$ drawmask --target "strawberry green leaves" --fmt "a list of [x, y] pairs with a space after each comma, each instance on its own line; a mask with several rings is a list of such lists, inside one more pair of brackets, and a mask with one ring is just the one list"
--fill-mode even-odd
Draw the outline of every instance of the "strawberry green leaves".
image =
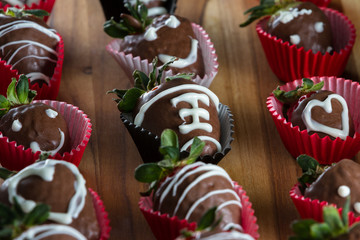
[[[133, 73], [134, 83], [134, 87], [130, 89], [125, 90], [114, 89], [106, 93], [113, 93], [117, 95], [118, 99], [113, 99], [117, 104], [119, 111], [127, 113], [128, 112], [132, 112], [136, 105], [138, 99], [145, 93], [151, 91], [155, 87], [161, 84], [162, 75], [166, 68], [176, 60], [176, 58], [172, 59], [159, 68], [157, 68], [158, 60], [156, 56], [152, 63], [153, 69], [148, 76], [144, 73], [136, 69]], [[167, 82], [168, 81], [179, 78], [187, 79], [191, 79], [193, 76], [193, 74], [179, 74], [174, 76], [165, 78]]]
[[299, 86], [294, 90], [293, 90], [286, 92], [282, 90], [281, 90], [279, 86], [273, 92], [274, 96], [280, 101], [284, 103], [289, 104], [296, 102], [300, 97], [309, 93], [318, 91], [322, 89], [324, 85], [323, 81], [316, 84], [314, 84], [314, 83], [311, 79], [303, 78], [302, 80], [303, 82], [301, 86]]
[[252, 22], [265, 16], [270, 16], [274, 14], [280, 10], [287, 7], [291, 4], [294, 4], [295, 0], [261, 0], [259, 5], [249, 9], [243, 13], [246, 14], [250, 14], [248, 18], [244, 23], [240, 24], [240, 27], [244, 27], [252, 23]]
[[352, 228], [359, 223], [355, 223], [350, 228], [348, 224], [348, 216], [350, 201], [350, 197], [348, 197], [346, 202], [343, 208], [341, 217], [336, 207], [330, 206], [325, 206], [323, 209], [323, 215], [324, 223], [319, 223], [312, 219], [307, 219], [296, 221], [292, 224], [292, 228], [295, 234], [295, 236], [290, 237], [289, 240], [326, 240], [337, 239], [337, 237], [346, 236], [350, 232]]
[[325, 169], [321, 167], [319, 163], [313, 158], [307, 155], [300, 155], [296, 160], [302, 169], [303, 174], [298, 180], [301, 185], [300, 189], [302, 192], [306, 189], [308, 184], [310, 184], [316, 180], [325, 170]]
[[47, 11], [39, 9], [30, 9], [24, 10], [26, 9], [20, 9], [13, 7], [8, 7], [5, 13], [3, 9], [0, 10], [0, 14], [1, 14], [17, 18], [21, 18], [25, 16], [34, 16], [39, 18], [43, 18], [45, 16], [49, 16], [49, 14]]
[[19, 79], [17, 82], [15, 78], [12, 78], [12, 82], [9, 85], [7, 91], [7, 98], [0, 94], [0, 118], [4, 115], [13, 107], [20, 106], [18, 105], [28, 104], [32, 102], [36, 95], [36, 91], [32, 90], [29, 89], [29, 82], [28, 78], [24, 75], [20, 75]]
[[135, 5], [133, 7], [129, 2], [125, 3], [125, 6], [129, 11], [131, 15], [125, 14], [121, 14], [120, 17], [122, 18], [118, 23], [112, 18], [104, 23], [103, 28], [105, 32], [110, 36], [116, 38], [123, 38], [128, 35], [139, 34], [144, 32], [146, 27], [152, 23], [152, 19], [148, 17], [148, 11], [145, 5], [137, 0]]
[[161, 139], [161, 145], [159, 149], [160, 153], [165, 157], [162, 161], [155, 163], [149, 163], [143, 164], [136, 168], [135, 173], [135, 179], [139, 181], [139, 182], [150, 183], [150, 187], [148, 191], [141, 195], [150, 195], [153, 190], [156, 190], [160, 181], [172, 173], [175, 169], [195, 162], [200, 155], [206, 143], [195, 137], [188, 157], [180, 161], [180, 152], [179, 147], [178, 138], [176, 134], [173, 130], [167, 129], [162, 132]]
[[0, 178], [4, 180], [5, 180], [10, 177], [16, 174], [16, 172], [11, 171], [5, 168], [0, 168]]
[[0, 238], [5, 240], [9, 239], [13, 239], [18, 236], [23, 232], [33, 226], [38, 225], [44, 223], [48, 219], [50, 211], [50, 207], [45, 204], [38, 204], [33, 210], [28, 213], [26, 213], [23, 211], [16, 198], [14, 198], [14, 204], [10, 207], [0, 203]]

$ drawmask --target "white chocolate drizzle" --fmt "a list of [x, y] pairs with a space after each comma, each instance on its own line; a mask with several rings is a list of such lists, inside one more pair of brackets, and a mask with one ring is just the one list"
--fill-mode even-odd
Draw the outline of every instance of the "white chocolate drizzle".
[[134, 120], [134, 124], [138, 126], [141, 126], [142, 122], [143, 122], [146, 111], [151, 107], [153, 103], [162, 98], [177, 91], [186, 90], [194, 90], [201, 91], [207, 94], [213, 102], [217, 109], [218, 111], [219, 109], [219, 100], [217, 96], [211, 91], [207, 88], [206, 87], [194, 84], [181, 84], [183, 85], [176, 86], [165, 90], [161, 92], [147, 102], [143, 105], [141, 107]]
[[8, 188], [8, 195], [9, 201], [12, 205], [14, 198], [16, 198], [24, 212], [28, 213], [33, 210], [36, 205], [34, 201], [25, 199], [17, 193], [17, 188], [20, 181], [30, 176], [38, 176], [45, 181], [49, 182], [53, 181], [55, 170], [55, 165], [60, 164], [65, 166], [74, 174], [76, 181], [74, 184], [75, 193], [71, 199], [68, 206], [68, 211], [65, 213], [50, 212], [49, 219], [58, 223], [63, 224], [71, 224], [73, 219], [78, 217], [83, 208], [85, 204], [85, 199], [87, 192], [85, 185], [85, 181], [83, 177], [80, 173], [77, 167], [71, 163], [65, 161], [51, 160], [37, 162], [25, 168], [12, 177], [8, 179], [3, 183], [2, 188]]
[[290, 35], [290, 42], [295, 45], [298, 45], [300, 43], [301, 39], [299, 35], [297, 34], [293, 34], [295, 35]]
[[[174, 197], [177, 195], [177, 191], [179, 186], [189, 177], [200, 172], [205, 172], [189, 183], [179, 197], [173, 212], [172, 216], [176, 215], [179, 208], [185, 198], [190, 191], [192, 189], [203, 180], [214, 176], [218, 176], [222, 177], [227, 180], [232, 187], [234, 186], [232, 181], [229, 176], [224, 169], [215, 165], [202, 163], [203, 162], [197, 162], [193, 164], [188, 165], [183, 168], [175, 175], [167, 179], [163, 186], [166, 186], [160, 197], [159, 202], [159, 207], [160, 209], [166, 196], [170, 194]], [[204, 196], [193, 203], [186, 213], [186, 219], [190, 218], [193, 211], [203, 202], [209, 197], [221, 194], [229, 194], [238, 195], [231, 189], [222, 189], [224, 190], [216, 189], [218, 190], [211, 191]], [[235, 200], [230, 200], [221, 204], [220, 207], [221, 208], [231, 204], [235, 204], [241, 207], [240, 199], [237, 195], [235, 198], [239, 200], [237, 203], [232, 202]]]
[[54, 109], [49, 109], [51, 108], [45, 110], [45, 111], [48, 117], [51, 118], [55, 119], [58, 115], [58, 112], [53, 110]]
[[[217, 147], [217, 151], [220, 152], [222, 149], [221, 144], [215, 139], [211, 137], [207, 136], [197, 136], [200, 140], [204, 141], [208, 141], [214, 143], [216, 146]], [[187, 142], [182, 146], [180, 151], [186, 151], [193, 142], [194, 140], [194, 138], [192, 139]]]
[[212, 235], [205, 237], [198, 237], [195, 239], [208, 240], [231, 240], [235, 239], [242, 240], [254, 240], [254, 239], [251, 235], [244, 233], [243, 233], [236, 231], [231, 231], [229, 232], [222, 232], [216, 233]]
[[15, 132], [19, 132], [22, 128], [22, 126], [21, 122], [17, 119], [13, 121], [12, 126], [12, 131]]
[[167, 13], [167, 9], [163, 7], [151, 7], [153, 8], [149, 8], [148, 11], [148, 16], [153, 16], [162, 15]]
[[340, 197], [345, 198], [349, 196], [351, 192], [351, 191], [349, 187], [345, 185], [341, 185], [338, 189], [337, 192]]
[[330, 53], [333, 49], [331, 46], [328, 46], [326, 51]]
[[243, 232], [243, 227], [241, 225], [233, 223], [229, 222], [231, 223], [229, 223], [223, 227], [223, 229], [224, 231], [235, 230], [242, 232]]
[[316, 32], [318, 33], [322, 33], [324, 30], [324, 23], [322, 22], [316, 22], [314, 26]]
[[[4, 56], [9, 57], [6, 64], [12, 64], [13, 67], [22, 61], [31, 57], [38, 59], [52, 62], [56, 62], [58, 54], [55, 50], [41, 43], [29, 40], [20, 40], [16, 41], [9, 42], [1, 46], [2, 55], [4, 55], [4, 51], [6, 47], [17, 44], [21, 44], [13, 53], [7, 52], [11, 54], [10, 56]], [[16, 30], [29, 28], [34, 29], [46, 35], [51, 38], [55, 39], [58, 43], [60, 41], [60, 37], [56, 33], [55, 29], [49, 29], [38, 24], [34, 22], [26, 20], [17, 20], [0, 26], [0, 38], [11, 32]], [[13, 58], [23, 49], [28, 47], [32, 47], [36, 46], [49, 53], [54, 55], [55, 59], [47, 57], [29, 55], [20, 59], [16, 62], [12, 63]], [[25, 75], [30, 79], [31, 82], [35, 80], [42, 80], [46, 82], [50, 87], [50, 77], [45, 75], [42, 73], [35, 72], [33, 73], [29, 73]]]
[[[179, 110], [179, 114], [180, 118], [184, 121], [182, 125], [179, 126], [179, 132], [182, 134], [187, 134], [193, 130], [200, 129], [210, 133], [213, 129], [212, 125], [208, 123], [204, 123], [200, 122], [200, 117], [208, 121], [210, 118], [210, 114], [207, 110], [203, 108], [199, 108], [198, 100], [199, 101], [203, 102], [206, 106], [210, 106], [210, 101], [209, 97], [205, 94], [193, 93], [185, 93], [170, 100], [170, 101], [175, 109], [179, 102], [186, 102], [190, 104], [192, 108], [187, 109], [185, 108]], [[185, 118], [189, 116], [193, 117], [192, 118], [192, 123], [186, 125]]]
[[310, 15], [312, 14], [312, 10], [310, 9], [303, 9], [299, 11], [299, 9], [297, 8], [291, 8], [287, 11], [280, 11], [280, 15], [275, 19], [274, 24], [275, 25], [279, 24], [276, 22], [280, 21], [281, 23], [286, 24], [290, 22], [294, 19], [298, 17], [298, 16], [305, 15]]
[[360, 213], [360, 202], [356, 202], [354, 205], [354, 208], [357, 213]]
[[79, 231], [72, 227], [65, 225], [49, 224], [45, 224], [47, 225], [41, 225], [33, 227], [29, 229], [18, 237], [13, 240], [29, 240], [27, 239], [36, 240], [41, 240], [51, 236], [61, 235], [65, 235], [76, 239], [77, 240], [86, 240], [86, 237], [79, 232]]
[[60, 135], [60, 142], [57, 148], [53, 150], [48, 151], [44, 151], [40, 149], [40, 147], [38, 143], [34, 141], [30, 143], [30, 148], [33, 150], [31, 151], [35, 153], [40, 150], [41, 154], [46, 153], [51, 155], [52, 156], [56, 154], [64, 145], [65, 139], [65, 134], [60, 130], [62, 129], [58, 128]]
[[53, 38], [57, 40], [58, 41], [60, 41], [60, 37], [57, 35], [55, 30], [53, 29], [49, 29], [38, 24], [34, 22], [26, 20], [18, 20], [0, 26], [0, 37], [2, 37], [8, 33], [13, 31], [16, 30], [27, 28], [32, 28], [37, 30], [47, 35], [51, 38]]
[[[322, 102], [315, 99], [308, 102], [302, 113], [302, 119], [307, 128], [307, 132], [313, 131], [322, 132], [327, 134], [333, 137], [339, 137], [344, 140], [345, 140], [349, 133], [349, 117], [347, 104], [344, 98], [337, 94], [331, 94]], [[341, 114], [342, 124], [342, 130], [326, 126], [312, 119], [311, 112], [312, 108], [317, 106], [322, 108], [328, 113], [332, 113], [332, 105], [330, 100], [335, 99], [341, 103], [343, 110]]]
[[184, 68], [190, 65], [195, 63], [197, 60], [198, 44], [198, 40], [194, 39], [191, 39], [191, 49], [189, 55], [185, 58], [177, 58], [176, 56], [172, 56], [164, 54], [159, 54], [158, 56], [160, 61], [164, 63], [169, 62], [171, 59], [176, 58], [178, 59], [169, 65], [171, 67], [180, 68]]
[[173, 15], [170, 15], [168, 19], [166, 19], [164, 25], [159, 26], [155, 28], [156, 27], [149, 27], [144, 34], [144, 38], [148, 41], [153, 41], [157, 39], [157, 37], [158, 37], [156, 32], [163, 27], [166, 26], [170, 28], [176, 28], [181, 24], [179, 20]]
[[186, 220], [188, 220], [193, 212], [197, 207], [200, 204], [210, 197], [217, 195], [226, 194], [231, 194], [235, 196], [235, 197], [238, 201], [240, 208], [242, 207], [240, 201], [240, 199], [236, 193], [231, 189], [224, 189], [222, 190], [216, 190], [208, 193], [201, 198], [200, 198], [195, 202], [192, 205], [189, 209], [185, 217]]

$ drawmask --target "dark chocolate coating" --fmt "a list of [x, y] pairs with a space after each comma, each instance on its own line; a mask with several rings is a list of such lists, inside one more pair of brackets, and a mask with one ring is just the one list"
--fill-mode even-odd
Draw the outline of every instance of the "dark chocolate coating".
[[342, 208], [346, 202], [346, 198], [342, 197], [338, 194], [338, 188], [343, 185], [350, 187], [351, 194], [350, 192], [351, 197], [350, 210], [354, 212], [356, 216], [359, 216], [359, 213], [355, 211], [354, 206], [355, 202], [360, 202], [360, 164], [348, 159], [344, 159], [334, 165], [323, 173], [319, 178], [306, 189], [304, 195], [306, 198], [317, 199], [320, 201], [326, 201], [330, 203], [335, 204], [340, 208]]
[[[341, 103], [335, 99], [331, 99], [332, 107], [332, 112], [328, 113], [322, 108], [318, 106], [313, 107], [311, 113], [312, 119], [316, 120], [316, 121], [325, 125], [333, 128], [342, 129], [342, 121], [341, 114], [343, 110]], [[316, 99], [320, 101], [325, 101], [329, 95], [334, 94], [333, 92], [326, 90], [321, 90], [300, 102], [298, 106], [294, 110], [290, 120], [294, 126], [299, 126], [301, 130], [305, 130], [306, 126], [302, 119], [302, 114], [305, 108], [309, 101]], [[354, 130], [353, 121], [351, 117], [349, 111], [349, 136], [353, 136], [355, 132]], [[321, 137], [329, 136], [330, 138], [334, 138], [322, 132], [315, 132], [311, 131], [309, 134], [317, 133]]]
[[[52, 181], [48, 182], [37, 176], [36, 175], [25, 178], [19, 182], [17, 189], [18, 194], [25, 198], [25, 199], [32, 200], [38, 203], [43, 203], [49, 205], [51, 209], [50, 211], [63, 213], [68, 211], [68, 206], [71, 199], [75, 193], [74, 186], [75, 179], [74, 175], [67, 167], [60, 164], [55, 164], [55, 173]], [[90, 192], [88, 190], [86, 197], [85, 206], [77, 218], [73, 220], [70, 226], [76, 229], [84, 235], [87, 239], [95, 240], [99, 239], [100, 228], [99, 228]], [[0, 202], [9, 205], [8, 196], [8, 189], [3, 186], [0, 189]], [[50, 220], [45, 223], [54, 224]]]
[[[133, 54], [133, 56], [140, 56], [141, 59], [147, 59], [150, 63], [157, 56], [160, 54], [165, 54], [181, 58], [186, 58], [189, 54], [191, 50], [191, 39], [196, 39], [190, 21], [184, 18], [177, 16], [175, 17], [182, 23], [176, 28], [166, 27], [165, 22], [169, 17], [171, 15], [163, 15], [158, 17], [154, 18], [153, 23], [148, 27], [155, 27], [164, 26], [157, 31], [157, 39], [152, 41], [148, 41], [144, 38], [144, 34], [136, 35], [130, 35], [125, 37], [121, 44], [120, 50], [128, 54]], [[205, 71], [201, 50], [198, 45], [197, 57], [197, 61], [194, 63], [184, 68], [169, 67], [173, 70], [174, 74], [181, 73], [193, 73], [203, 78]]]
[[[200, 93], [204, 93], [204, 92], [192, 90], [181, 90], [168, 95], [156, 101], [146, 112], [143, 123], [140, 125], [144, 128], [160, 137], [162, 132], [162, 131], [168, 128], [174, 130], [177, 134], [179, 138], [179, 145], [181, 147], [187, 142], [196, 136], [209, 136], [214, 138], [220, 143], [220, 124], [216, 107], [210, 98], [210, 106], [206, 106], [202, 101], [198, 101], [199, 107], [208, 110], [211, 118], [207, 120], [200, 118], [201, 123], [208, 123], [212, 125], [214, 129], [210, 133], [204, 130], [196, 129], [186, 134], [181, 134], [179, 131], [179, 126], [183, 124], [184, 121], [179, 117], [179, 110], [185, 108], [193, 108], [188, 102], [181, 102], [177, 104], [176, 109], [170, 102], [171, 99], [180, 95], [191, 92]], [[167, 89], [184, 84], [197, 84], [189, 80], [181, 79], [175, 79], [162, 84], [155, 90], [141, 96], [138, 101], [133, 113], [134, 118], [139, 111], [142, 105], [144, 104], [161, 92]], [[202, 155], [212, 155], [218, 151], [214, 143], [205, 140], [206, 143]], [[186, 117], [185, 120], [187, 124], [192, 123], [192, 117]]]
[[[187, 212], [196, 201], [212, 191], [221, 190], [233, 190], [233, 188], [229, 182], [224, 176], [214, 175], [205, 178], [199, 182], [188, 191], [179, 208], [175, 215], [180, 219], [185, 219]], [[172, 216], [175, 208], [179, 199], [183, 194], [185, 189], [197, 179], [210, 171], [208, 170], [204, 170], [188, 175], [177, 187], [176, 195], [173, 196], [174, 185], [164, 199], [160, 207], [159, 206], [160, 198], [166, 188], [172, 179], [172, 177], [167, 178], [161, 185], [154, 195], [154, 211], [159, 211], [163, 214], [166, 213]], [[192, 213], [187, 222], [198, 222], [207, 211], [214, 206], [218, 207], [223, 203], [229, 201], [238, 201], [234, 195], [228, 192], [226, 193], [212, 195], [198, 205]], [[233, 223], [241, 225], [241, 211], [238, 205], [228, 205], [219, 209], [216, 214], [216, 219], [222, 219], [216, 229], [222, 229], [229, 223]], [[187, 174], [192, 172], [196, 169], [192, 168], [182, 174], [180, 179]], [[221, 167], [214, 165], [218, 168]], [[179, 174], [178, 172], [175, 176]]]
[[[10, 65], [14, 65], [13, 68], [18, 70], [20, 74], [27, 74], [40, 72], [51, 79], [56, 66], [57, 56], [46, 49], [35, 44], [27, 42], [22, 42], [20, 43], [12, 44], [2, 48], [3, 49], [0, 53], [0, 57]], [[5, 34], [0, 35], [0, 48], [6, 44], [17, 41], [33, 41], [44, 45], [55, 51], [59, 41], [40, 31], [33, 27], [26, 27], [11, 31]], [[0, 26], [13, 22], [26, 21], [50, 29], [42, 19], [31, 16], [27, 16], [20, 18], [16, 18], [3, 15], [0, 15]], [[47, 82], [39, 77], [34, 77], [30, 79], [32, 83], [38, 82], [40, 85]], [[52, 61], [45, 59], [49, 57]], [[9, 29], [9, 27], [3, 29]], [[22, 50], [17, 51], [18, 49]]]
[[[283, 40], [292, 44], [290, 40], [290, 35], [299, 35], [300, 39], [300, 43], [296, 47], [304, 47], [304, 50], [307, 51], [311, 49], [313, 53], [321, 52], [323, 54], [327, 53], [328, 47], [332, 47], [332, 36], [330, 24], [328, 19], [325, 15], [317, 6], [312, 3], [308, 2], [291, 5], [293, 9], [298, 8], [299, 12], [303, 9], [307, 9], [312, 11], [311, 15], [304, 14], [294, 18], [293, 20], [284, 24], [283, 22], [277, 21], [279, 17], [279, 12], [273, 15], [270, 19], [268, 23], [268, 27], [267, 31], [272, 35]], [[315, 29], [315, 23], [323, 22], [323, 31], [318, 33]], [[280, 10], [282, 12], [289, 11], [288, 9]]]
[[[69, 134], [66, 122], [62, 115], [60, 113], [54, 118], [50, 118], [46, 113], [46, 109], [51, 109], [57, 111], [53, 108], [43, 103], [35, 103], [20, 106], [12, 109], [0, 119], [0, 130], [4, 136], [8, 137], [10, 141], [14, 141], [19, 145], [23, 145], [26, 149], [30, 147], [30, 143], [34, 141], [38, 143], [42, 151], [50, 151], [55, 149], [59, 146], [61, 139], [59, 128], [65, 134], [65, 141], [63, 146], [59, 151], [59, 153], [69, 152], [71, 147]], [[21, 131], [15, 132], [12, 129], [12, 125], [15, 120], [19, 120], [22, 125]]]

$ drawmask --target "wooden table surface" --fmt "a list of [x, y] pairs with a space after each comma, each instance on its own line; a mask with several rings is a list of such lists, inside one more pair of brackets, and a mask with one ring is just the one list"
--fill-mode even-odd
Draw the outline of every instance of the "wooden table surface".
[[[218, 95], [222, 103], [228, 105], [234, 115], [235, 125], [235, 139], [232, 145], [232, 149], [219, 165], [225, 169], [233, 179], [243, 186], [249, 196], [258, 219], [260, 238], [267, 240], [286, 239], [291, 233], [290, 222], [299, 217], [288, 194], [290, 189], [295, 183], [300, 171], [291, 155], [287, 152], [281, 141], [265, 103], [270, 92], [281, 83], [272, 72], [269, 67], [255, 30], [255, 24], [241, 30], [238, 25], [246, 19], [243, 13], [246, 9], [258, 4], [259, 0], [179, 0], [176, 14], [186, 17], [204, 27], [215, 46], [218, 57], [219, 71], [210, 88]], [[144, 190], [145, 186], [134, 180], [134, 169], [143, 162], [130, 136], [120, 120], [118, 111], [111, 95], [105, 95], [106, 91], [115, 88], [129, 88], [130, 84], [125, 74], [112, 57], [106, 51], [104, 46], [112, 40], [101, 30], [105, 19], [99, 0], [57, 0], [49, 23], [63, 36], [65, 44], [65, 55], [61, 85], [58, 99], [76, 105], [90, 117], [93, 125], [91, 138], [80, 165], [80, 169], [87, 180], [88, 186], [96, 190], [101, 196], [108, 211], [112, 229], [110, 239], [152, 240], [154, 238], [146, 222], [138, 208], [139, 192]], [[352, 21], [360, 33], [360, 0], [333, 0], [330, 6], [344, 12]], [[353, 80], [360, 80], [360, 50], [358, 37], [344, 75]]]

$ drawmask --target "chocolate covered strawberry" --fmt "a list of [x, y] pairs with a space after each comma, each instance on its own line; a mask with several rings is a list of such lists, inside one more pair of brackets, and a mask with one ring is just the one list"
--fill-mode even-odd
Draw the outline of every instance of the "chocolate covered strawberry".
[[12, 68], [18, 70], [20, 74], [24, 74], [29, 78], [31, 83], [39, 83], [39, 85], [46, 84], [51, 87], [51, 79], [54, 73], [58, 58], [57, 47], [60, 41], [60, 37], [55, 30], [50, 28], [41, 18], [49, 14], [43, 10], [26, 10], [14, 8], [8, 8], [7, 11], [0, 14], [0, 26], [2, 31], [0, 33], [0, 56], [2, 60], [5, 60], [8, 65], [12, 65]]
[[321, 52], [323, 55], [327, 52], [332, 52], [333, 48], [332, 38], [332, 34], [329, 20], [326, 16], [317, 6], [310, 2], [297, 2], [293, 0], [285, 0], [281, 1], [269, 0], [262, 0], [259, 6], [252, 8], [244, 13], [251, 13], [248, 20], [239, 26], [243, 27], [249, 24], [253, 21], [264, 16], [270, 16], [266, 31], [272, 35], [299, 48], [303, 47], [305, 51], [312, 50], [313, 53]]
[[[150, 190], [145, 194], [152, 195], [153, 204], [152, 211], [154, 212], [158, 211], [162, 214], [167, 214], [168, 219], [175, 216], [179, 219], [184, 219], [189, 223], [194, 222], [198, 223], [198, 231], [208, 232], [214, 229], [213, 233], [232, 230], [240, 232], [243, 232], [241, 212], [243, 207], [239, 196], [235, 189], [235, 184], [230, 178], [224, 169], [216, 165], [199, 162], [195, 162], [201, 153], [205, 143], [195, 138], [188, 157], [184, 159], [180, 158], [179, 144], [175, 132], [168, 129], [161, 134], [161, 144], [160, 151], [163, 155], [164, 159], [157, 163], [151, 163], [140, 165], [135, 172], [135, 178], [141, 182], [150, 183]], [[248, 234], [242, 234], [247, 236], [252, 239]]]
[[323, 82], [314, 85], [310, 79], [303, 79], [303, 84], [294, 90], [287, 92], [283, 91], [278, 87], [273, 93], [278, 100], [284, 103], [283, 113], [287, 120], [295, 126], [299, 126], [300, 130], [307, 130], [311, 134], [316, 133], [321, 137], [329, 136], [329, 137], [334, 139], [338, 137], [345, 140], [347, 136], [354, 136], [354, 131], [353, 122], [345, 99], [341, 95], [328, 91], [320, 90], [323, 86]]
[[193, 73], [202, 77], [206, 73], [201, 50], [199, 46], [199, 41], [197, 40], [190, 21], [182, 17], [168, 14], [155, 17], [154, 19], [148, 18], [147, 8], [142, 4], [136, 3], [135, 6], [126, 5], [132, 15], [122, 14], [122, 20], [118, 23], [111, 19], [104, 24], [104, 29], [106, 33], [115, 38], [124, 38], [121, 42], [119, 51], [123, 52], [126, 54], [131, 54], [135, 57], [138, 56], [143, 60], [147, 59], [150, 63], [156, 56], [164, 64], [173, 58], [179, 59], [169, 65], [174, 73]]
[[[13, 230], [10, 238], [5, 239], [23, 239], [40, 239], [80, 239], [99, 240], [100, 230], [92, 197], [85, 184], [85, 180], [76, 166], [71, 163], [65, 161], [51, 160], [37, 162], [10, 176], [0, 187], [0, 230], [8, 229]], [[28, 214], [24, 220], [15, 219]], [[13, 213], [5, 210], [10, 208], [14, 209]], [[50, 238], [44, 238], [45, 235]], [[49, 207], [42, 206], [44, 204]], [[56, 235], [60, 233], [60, 237]], [[19, 227], [19, 220], [21, 224]]]
[[68, 131], [67, 124], [63, 116], [50, 106], [42, 103], [31, 103], [36, 94], [34, 90], [29, 90], [29, 79], [23, 75], [20, 75], [18, 83], [15, 78], [12, 81], [7, 90], [7, 98], [1, 95], [0, 96], [0, 132], [11, 141], [15, 141], [17, 145], [21, 145], [26, 148], [31, 148], [34, 153], [39, 151], [43, 154], [54, 156], [57, 153], [63, 153], [69, 150], [70, 146], [70, 137]]
[[131, 112], [134, 124], [139, 127], [142, 127], [156, 136], [160, 136], [163, 130], [169, 128], [176, 132], [179, 137], [179, 144], [182, 151], [188, 151], [194, 138], [196, 136], [207, 143], [202, 154], [211, 156], [223, 149], [220, 143], [220, 123], [218, 115], [219, 104], [219, 100], [216, 95], [207, 88], [199, 85], [189, 80], [193, 76], [184, 74], [175, 76], [167, 79], [165, 83], [160, 84], [162, 73], [166, 66], [172, 63], [172, 61], [164, 65], [156, 75], [156, 64], [157, 60], [154, 60], [154, 71], [148, 76], [139, 71], [134, 71], [135, 87], [128, 90], [114, 90], [109, 92], [117, 94], [120, 99], [115, 100], [118, 104], [118, 108], [122, 113]]

